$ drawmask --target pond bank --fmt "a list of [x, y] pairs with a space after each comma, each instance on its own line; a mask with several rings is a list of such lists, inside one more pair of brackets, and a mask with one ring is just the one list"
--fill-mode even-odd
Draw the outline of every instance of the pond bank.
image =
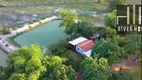
[[7, 35], [0, 35], [0, 46], [5, 52], [9, 54], [11, 51], [16, 50], [20, 47], [18, 47], [9, 43], [8, 38], [13, 37], [17, 35], [26, 32], [24, 31], [33, 30], [31, 29], [35, 28], [40, 25], [54, 20], [59, 19], [55, 16], [51, 16], [53, 17], [47, 18], [38, 22], [36, 22], [32, 24], [26, 24], [24, 27], [20, 28], [16, 29], [18, 30], [12, 30], [10, 27], [10, 31], [11, 33]]
[[19, 35], [14, 38], [13, 41], [17, 43], [18, 45], [23, 46], [31, 46], [31, 44], [36, 44], [42, 47], [43, 46], [47, 48], [51, 45], [54, 44], [59, 43], [57, 42], [61, 39], [65, 39], [63, 38], [69, 37], [64, 33], [64, 29], [66, 28], [60, 27], [59, 26], [61, 22], [61, 20], [55, 20], [53, 21], [52, 21], [46, 24], [40, 25], [41, 26], [34, 29]]
[[5, 53], [1, 48], [0, 50], [0, 66], [5, 66], [6, 64], [5, 63], [7, 58], [7, 54], [5, 54]]

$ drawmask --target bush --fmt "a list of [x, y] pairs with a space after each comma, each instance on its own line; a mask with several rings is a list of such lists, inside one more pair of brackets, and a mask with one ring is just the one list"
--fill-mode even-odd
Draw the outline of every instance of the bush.
[[31, 20], [30, 22], [29, 20], [29, 24], [33, 24], [35, 22]]
[[4, 28], [3, 31], [4, 34], [9, 34], [10, 32], [9, 28]]
[[36, 22], [40, 22], [41, 21], [40, 17], [39, 19], [36, 19]]
[[13, 26], [12, 28], [13, 30], [17, 30], [17, 26]]

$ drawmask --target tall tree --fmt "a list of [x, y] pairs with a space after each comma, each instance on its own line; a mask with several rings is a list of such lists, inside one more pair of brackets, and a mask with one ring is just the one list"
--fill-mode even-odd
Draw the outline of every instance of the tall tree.
[[105, 25], [110, 27], [116, 29], [116, 10], [113, 11], [107, 15], [105, 21]]
[[108, 80], [109, 77], [111, 77], [111, 73], [109, 69], [109, 66], [107, 62], [107, 59], [103, 58], [97, 59], [89, 58], [87, 58], [81, 62], [81, 69], [83, 76], [84, 80]]
[[63, 19], [60, 25], [62, 27], [70, 27], [74, 22], [75, 24], [76, 19], [77, 21], [78, 15], [72, 11], [68, 11], [64, 10], [63, 11], [59, 13], [59, 17], [61, 17]]

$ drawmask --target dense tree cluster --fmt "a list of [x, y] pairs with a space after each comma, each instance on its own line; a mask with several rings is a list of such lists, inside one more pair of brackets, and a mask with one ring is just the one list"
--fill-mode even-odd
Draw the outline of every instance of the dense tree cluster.
[[[106, 19], [106, 24], [108, 27], [95, 28], [97, 27], [92, 28], [87, 22], [76, 21], [78, 18], [77, 14], [70, 11], [62, 11], [59, 15], [62, 19], [60, 26], [65, 28], [65, 33], [71, 36], [71, 39], [76, 37], [81, 36], [88, 38], [90, 38], [94, 32], [99, 32], [101, 35], [101, 39], [96, 41], [93, 49], [92, 58], [84, 58], [73, 51], [71, 49], [68, 44], [68, 40], [60, 40], [59, 43], [53, 45], [49, 47], [49, 51], [44, 55], [42, 55], [42, 50], [39, 46], [35, 45], [33, 45], [30, 47], [23, 47], [18, 50], [14, 51], [10, 54], [9, 55], [7, 61], [7, 66], [5, 67], [0, 67], [0, 80], [77, 80], [76, 72], [81, 72], [80, 76], [82, 76], [84, 80], [138, 80], [136, 79], [141, 80], [139, 76], [140, 76], [140, 72], [139, 68], [137, 71], [132, 72], [125, 70], [121, 70], [121, 71], [117, 73], [113, 73], [110, 71], [110, 67], [112, 64], [119, 63], [121, 58], [131, 54], [139, 56], [141, 56], [141, 35], [139, 34], [127, 34], [123, 36], [121, 36], [117, 33], [115, 29], [116, 27], [116, 10], [113, 11], [113, 12], [108, 15]], [[121, 4], [126, 2], [120, 2], [123, 0], [108, 0], [113, 2], [109, 2], [109, 3], [111, 7], [112, 6], [120, 3]], [[139, 57], [139, 63], [141, 63], [141, 57]], [[99, 0], [101, 4], [103, 0]], [[37, 1], [39, 0], [34, 0]], [[116, 2], [115, 4], [113, 3]]]
[[142, 38], [141, 39], [142, 35], [140, 34], [136, 34], [132, 33], [134, 34], [127, 34], [123, 40], [122, 39], [123, 44], [122, 42], [124, 49], [125, 47], [125, 51], [129, 54], [131, 54], [136, 55], [141, 53], [142, 47], [142, 42], [141, 44]]
[[91, 58], [87, 58], [81, 62], [81, 70], [83, 75], [83, 79], [86, 80], [108, 80], [109, 77], [111, 77], [111, 73], [109, 69], [109, 65], [108, 64], [107, 59], [103, 58], [98, 59], [94, 58], [96, 59]]
[[75, 23], [78, 18], [78, 15], [72, 11], [68, 11], [64, 10], [63, 11], [59, 13], [59, 17], [63, 18], [62, 19], [62, 21], [60, 25], [62, 27], [69, 27], [73, 24]]
[[33, 45], [29, 48], [27, 47], [23, 47], [20, 49], [15, 51], [8, 56], [7, 63], [7, 67], [3, 68], [0, 68], [0, 79], [3, 80], [35, 80], [76, 80], [75, 70], [70, 66], [67, 66], [63, 64], [66, 60], [65, 58], [62, 58], [55, 56], [50, 57], [46, 56], [42, 56], [42, 50], [39, 46], [35, 45]]
[[93, 30], [87, 22], [83, 22], [77, 21], [78, 16], [76, 15], [78, 14], [68, 11], [63, 11], [58, 15], [63, 19], [60, 25], [61, 26], [65, 27], [65, 32], [66, 34], [71, 35], [71, 37], [83, 36], [87, 38], [90, 38], [88, 37], [92, 36], [93, 32]]
[[103, 57], [108, 59], [109, 64], [117, 63], [121, 60], [120, 59], [124, 54], [124, 52], [122, 48], [118, 46], [118, 42], [115, 40], [113, 40], [108, 38], [106, 39], [102, 39], [99, 41], [97, 41], [94, 47], [93, 57], [95, 57], [99, 58]]
[[88, 38], [91, 36], [92, 36], [93, 32], [93, 30], [89, 25], [87, 22], [80, 22], [76, 23], [72, 24], [74, 25], [70, 25], [72, 26], [65, 29], [65, 33], [67, 33], [67, 34], [72, 36], [73, 37], [82, 36]]
[[46, 56], [42, 59], [44, 60], [42, 61], [44, 66], [46, 67], [46, 71], [42, 73], [41, 78], [38, 80], [76, 80], [76, 77], [75, 72], [72, 68], [71, 66], [65, 66], [63, 63], [67, 60], [65, 58], [61, 58], [57, 56], [51, 57]]

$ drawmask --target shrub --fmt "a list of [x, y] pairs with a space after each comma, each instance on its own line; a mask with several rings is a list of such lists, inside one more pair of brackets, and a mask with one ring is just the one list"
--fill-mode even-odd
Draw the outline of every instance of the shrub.
[[9, 34], [10, 32], [9, 28], [4, 28], [3, 31], [4, 34]]
[[41, 21], [40, 17], [39, 19], [36, 19], [36, 22], [40, 22]]
[[31, 20], [30, 22], [29, 20], [29, 24], [33, 24], [35, 22]]
[[12, 28], [13, 30], [17, 30], [17, 26], [13, 26]]

